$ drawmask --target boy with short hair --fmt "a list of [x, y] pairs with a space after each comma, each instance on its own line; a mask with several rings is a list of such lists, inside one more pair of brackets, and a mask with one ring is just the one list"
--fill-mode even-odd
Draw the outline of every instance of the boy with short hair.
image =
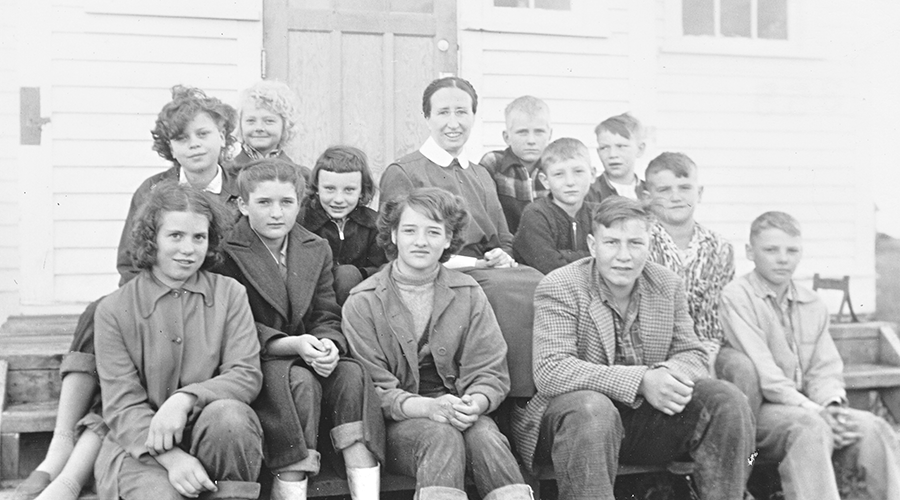
[[795, 218], [783, 212], [766, 212], [752, 222], [746, 257], [755, 263], [755, 270], [727, 285], [722, 293], [721, 318], [728, 344], [746, 353], [755, 366], [764, 400], [757, 421], [757, 443], [761, 458], [778, 462], [785, 499], [839, 500], [838, 477], [842, 481], [841, 488], [869, 494], [865, 498], [900, 499], [900, 453], [894, 433], [884, 421], [868, 412], [848, 408], [842, 373], [842, 360], [829, 331], [829, 313], [823, 301], [813, 292], [796, 284], [791, 278], [802, 256], [802, 238], [799, 224]]
[[598, 144], [598, 151], [604, 170], [591, 187], [587, 200], [597, 203], [610, 196], [617, 195], [639, 200], [645, 188], [643, 183], [635, 173], [636, 160], [644, 153], [646, 146], [643, 134], [643, 128], [639, 120], [628, 113], [624, 113], [609, 118], [600, 123], [594, 130]]
[[513, 255], [515, 260], [533, 267], [546, 274], [553, 270], [590, 255], [586, 239], [591, 230], [591, 217], [596, 204], [583, 202], [593, 180], [588, 149], [581, 141], [571, 138], [561, 138], [551, 143], [545, 150], [539, 161], [540, 171], [537, 176], [542, 184], [549, 187], [550, 195], [540, 198], [526, 207], [522, 215], [520, 226], [513, 243]]
[[722, 344], [723, 334], [719, 319], [718, 306], [722, 288], [734, 278], [734, 253], [732, 245], [721, 236], [698, 223], [694, 219], [695, 208], [702, 198], [703, 188], [699, 183], [697, 165], [684, 153], [664, 152], [649, 163], [645, 173], [645, 191], [650, 203], [650, 208], [657, 220], [651, 229], [650, 260], [664, 266], [677, 273], [685, 283], [689, 313], [694, 322], [694, 329], [709, 356], [711, 367], [715, 366], [715, 360]]
[[538, 178], [536, 174], [539, 170], [541, 156], [551, 137], [552, 133], [549, 108], [545, 102], [533, 96], [526, 95], [513, 100], [505, 109], [506, 128], [503, 133], [503, 138], [508, 147], [504, 150], [492, 151], [484, 155], [480, 162], [491, 174], [495, 182], [499, 199], [511, 233], [516, 233], [525, 207], [536, 199], [547, 195], [547, 188]]

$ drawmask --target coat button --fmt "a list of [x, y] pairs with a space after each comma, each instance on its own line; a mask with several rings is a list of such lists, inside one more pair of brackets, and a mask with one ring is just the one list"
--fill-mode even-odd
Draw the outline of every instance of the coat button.
[[447, 354], [446, 353], [446, 349], [444, 347], [440, 347], [438, 350], [438, 354], [443, 355]]
[[172, 291], [172, 296], [176, 298], [180, 297], [179, 296], [179, 292], [175, 290]]
[[175, 338], [174, 341], [177, 344], [181, 344], [182, 342], [182, 338], [178, 337], [180, 338]]

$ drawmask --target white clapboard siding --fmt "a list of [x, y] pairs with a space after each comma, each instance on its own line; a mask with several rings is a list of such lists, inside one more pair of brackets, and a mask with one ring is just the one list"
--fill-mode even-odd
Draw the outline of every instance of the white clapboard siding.
[[874, 310], [874, 222], [868, 194], [867, 173], [854, 160], [853, 140], [848, 141], [848, 132], [860, 118], [853, 106], [845, 73], [827, 52], [803, 57], [741, 56], [670, 51], [662, 49], [657, 62], [658, 107], [655, 134], [657, 150], [685, 151], [698, 163], [706, 190], [698, 213], [704, 222], [730, 239], [737, 250], [738, 274], [752, 270], [752, 263], [743, 257], [751, 220], [766, 210], [783, 210], [799, 218], [804, 232], [804, 258], [797, 273], [800, 278], [809, 281], [814, 273], [837, 277], [850, 274], [853, 301], [860, 310]]
[[228, 5], [200, 0], [189, 5], [169, 0], [150, 4], [93, 0], [56, 0], [53, 10], [51, 87], [50, 92], [53, 105], [52, 196], [53, 284], [52, 298], [56, 303], [80, 305], [112, 290], [116, 286], [115, 253], [132, 194], [144, 179], [170, 166], [153, 151], [150, 132], [160, 109], [171, 97], [170, 87], [177, 84], [192, 85], [233, 104], [239, 90], [259, 78], [259, 51], [261, 47], [261, 0]]
[[0, 16], [0, 323], [7, 315], [19, 312], [19, 284], [21, 280], [19, 268], [18, 236], [19, 208], [17, 153], [18, 149], [19, 101], [14, 72], [15, 31], [13, 27], [15, 22], [14, 15]]

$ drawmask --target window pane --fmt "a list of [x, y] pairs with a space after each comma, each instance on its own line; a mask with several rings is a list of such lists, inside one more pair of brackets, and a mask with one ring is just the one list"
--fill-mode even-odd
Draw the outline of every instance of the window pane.
[[682, 22], [684, 35], [715, 35], [714, 30], [714, 0], [683, 0], [682, 5]]
[[721, 0], [721, 35], [726, 36], [751, 37], [751, 0]]
[[528, 0], [493, 0], [494, 6], [497, 7], [529, 8], [529, 4]]
[[571, 0], [535, 0], [534, 4], [535, 8], [542, 9], [556, 10], [569, 11], [571, 10]]
[[787, 11], [786, 0], [758, 0], [758, 37], [769, 39], [788, 39], [787, 20]]

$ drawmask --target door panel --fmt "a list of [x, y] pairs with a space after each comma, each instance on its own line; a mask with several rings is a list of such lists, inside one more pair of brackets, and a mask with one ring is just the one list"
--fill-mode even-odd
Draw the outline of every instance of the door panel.
[[427, 83], [443, 74], [456, 74], [457, 68], [456, 1], [450, 0], [264, 0], [264, 42], [267, 54], [267, 78], [286, 81], [300, 98], [301, 114], [299, 135], [287, 153], [297, 162], [311, 167], [324, 148], [336, 144], [354, 145], [367, 153], [374, 174], [378, 177], [388, 163], [418, 147], [428, 135], [421, 113], [421, 95]]

